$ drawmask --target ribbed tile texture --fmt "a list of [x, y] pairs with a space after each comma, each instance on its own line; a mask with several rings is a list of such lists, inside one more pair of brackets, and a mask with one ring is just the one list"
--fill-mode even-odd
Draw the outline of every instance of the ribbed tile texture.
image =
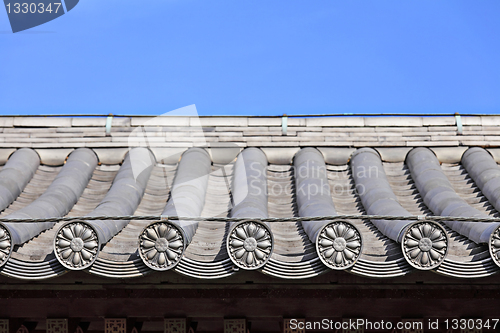
[[[296, 195], [294, 183], [294, 168], [289, 165], [278, 165], [270, 164], [267, 169], [269, 201], [268, 209], [270, 217], [298, 217], [298, 210], [295, 197]], [[301, 223], [297, 222], [292, 223], [282, 222], [271, 223], [271, 229], [273, 233], [275, 242], [275, 247], [272, 256], [274, 259], [286, 262], [298, 262], [310, 260], [316, 257], [314, 246], [303, 229]]]
[[[299, 223], [278, 222], [270, 225], [275, 241], [274, 253], [261, 272], [280, 278], [297, 279], [311, 277], [330, 271], [320, 262], [313, 245]], [[189, 276], [202, 279], [214, 279], [237, 274], [226, 252], [225, 242], [228, 226], [218, 222], [200, 222], [183, 258], [173, 271]], [[352, 220], [363, 236], [364, 247], [361, 258], [350, 271], [355, 274], [374, 277], [390, 277], [403, 275], [413, 271], [403, 258], [399, 244], [385, 236], [368, 220]], [[137, 236], [150, 221], [131, 221], [105, 244], [90, 272], [101, 276], [116, 277], [135, 277], [150, 273], [137, 254]], [[14, 251], [11, 258], [1, 270], [2, 274], [18, 278], [39, 279], [56, 276], [65, 272], [52, 254], [52, 242], [57, 225], [53, 228], [41, 233]], [[489, 256], [486, 246], [477, 244], [447, 227], [450, 238], [449, 253], [444, 263], [436, 271], [442, 274], [464, 278], [490, 275], [499, 271]], [[298, 216], [296, 180], [292, 164], [270, 163], [265, 170], [267, 214], [271, 217], [285, 217]], [[202, 216], [227, 216], [231, 213], [235, 163], [226, 164], [214, 163], [209, 174]], [[338, 214], [366, 214], [359, 196], [356, 192], [355, 182], [348, 160], [343, 164], [326, 166], [326, 173], [333, 203]], [[433, 215], [424, 202], [407, 165], [402, 162], [386, 162], [382, 164], [389, 184], [397, 200], [405, 210], [414, 215]], [[152, 170], [140, 203], [134, 213], [138, 215], [161, 215], [169, 198], [178, 164], [156, 164]], [[443, 162], [439, 168], [459, 198], [485, 215], [498, 216], [498, 212], [493, 208], [464, 167], [459, 163]], [[103, 165], [96, 167], [91, 178], [79, 199], [68, 215], [77, 216], [85, 215], [94, 210], [107, 194], [120, 168], [119, 164]], [[61, 170], [60, 166], [40, 165], [20, 196], [0, 216], [5, 216], [28, 205], [38, 198], [50, 185]]]
[[[140, 203], [133, 215], [160, 215], [164, 208], [168, 198], [177, 167], [177, 165], [156, 165], [151, 172], [144, 194]], [[138, 258], [137, 251], [139, 233], [152, 221], [132, 220], [128, 224], [105, 245], [99, 255], [100, 258], [112, 260], [126, 261]]]
[[[224, 240], [225, 240], [228, 227], [225, 223], [203, 221], [199, 223], [197, 231], [186, 250], [185, 256], [190, 259], [205, 262], [210, 262], [223, 260], [228, 258]], [[213, 165], [208, 180], [208, 187], [203, 210], [200, 216], [207, 217], [218, 216], [227, 217], [231, 208], [230, 191], [230, 184], [234, 167], [234, 163], [230, 163], [225, 165], [217, 164]]]
[[21, 193], [12, 204], [5, 209], [0, 215], [2, 218], [12, 213], [25, 207], [31, 203], [35, 200], [42, 194], [43, 194], [53, 181], [59, 172], [62, 167], [56, 167], [50, 166], [40, 165], [37, 169], [35, 173], [24, 189]]
[[[462, 199], [457, 193], [444, 173], [439, 162], [433, 152], [425, 148], [418, 148], [413, 150], [408, 154], [407, 161], [413, 179], [427, 206], [436, 214], [446, 216], [475, 217], [485, 217], [487, 215], [468, 204], [466, 200]], [[448, 226], [477, 243], [486, 243], [491, 233], [499, 223], [479, 223], [451, 221], [446, 223]]]
[[[87, 185], [98, 162], [97, 157], [93, 151], [89, 149], [83, 148], [74, 151], [70, 154], [66, 162], [52, 182], [48, 187], [46, 191], [28, 205], [4, 217], [10, 219], [27, 218], [43, 218], [60, 217], [66, 215], [76, 203], [82, 194]], [[23, 223], [14, 223], [6, 222], [2, 224], [8, 229], [11, 235], [13, 244], [22, 244], [47, 229], [52, 228], [55, 222]]]
[[[379, 155], [375, 150], [367, 148], [362, 148], [354, 153], [351, 160], [351, 166], [357, 190], [368, 215], [410, 216], [411, 214], [405, 209], [401, 205], [397, 200], [386, 175]], [[372, 223], [385, 235], [394, 241], [401, 242], [402, 235], [407, 226], [413, 222], [401, 220], [397, 221], [377, 220], [372, 220]]]
[[[107, 166], [102, 165], [96, 167], [90, 180], [86, 188], [77, 202], [67, 216], [82, 216], [93, 210], [105, 196], [111, 186], [113, 180], [119, 168], [119, 165]], [[65, 222], [58, 222], [51, 228], [43, 232], [29, 241], [23, 244], [12, 256], [19, 259], [35, 261], [42, 261], [46, 258], [53, 258], [53, 241], [58, 228]], [[22, 195], [28, 190], [28, 185]]]

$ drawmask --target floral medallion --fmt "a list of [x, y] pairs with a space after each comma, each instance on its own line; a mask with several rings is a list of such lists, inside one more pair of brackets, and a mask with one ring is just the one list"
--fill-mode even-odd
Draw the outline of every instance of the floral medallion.
[[10, 234], [6, 228], [2, 225], [0, 223], [0, 267], [4, 265], [7, 261], [9, 258], [12, 251], [12, 242]]
[[403, 254], [408, 263], [419, 270], [430, 270], [439, 266], [443, 261], [446, 256], [448, 249], [448, 238], [445, 229], [440, 225], [434, 222], [416, 222], [409, 226], [405, 232], [401, 243]]
[[162, 222], [164, 221], [151, 224], [143, 230], [139, 238], [139, 253], [144, 263], [152, 269], [160, 271], [168, 270], [174, 267], [181, 259], [185, 249], [185, 238], [181, 229], [177, 226], [169, 222]]
[[230, 257], [234, 264], [242, 269], [251, 270], [258, 269], [264, 266], [270, 257], [273, 250], [273, 239], [271, 231], [265, 224], [255, 221], [244, 221], [233, 226], [229, 233], [227, 241], [227, 250]]
[[341, 270], [346, 269], [354, 265], [361, 253], [362, 245], [362, 240], [361, 235], [357, 228], [352, 224], [346, 221], [342, 221], [338, 220], [330, 223], [324, 226], [320, 232], [316, 242], [316, 249], [319, 257], [324, 264], [328, 267], [335, 270]]
[[97, 257], [100, 247], [100, 243], [97, 234], [92, 226], [85, 222], [79, 221], [65, 224], [58, 231], [54, 243], [55, 253], [58, 260], [63, 266], [71, 270], [82, 270], [91, 266]]

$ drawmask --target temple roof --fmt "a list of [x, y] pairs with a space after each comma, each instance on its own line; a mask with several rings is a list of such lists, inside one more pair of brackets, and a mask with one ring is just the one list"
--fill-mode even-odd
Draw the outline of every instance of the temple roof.
[[[357, 219], [342, 220], [341, 215], [445, 216], [462, 217], [499, 217], [500, 201], [500, 117], [491, 116], [393, 117], [345, 117], [286, 118], [280, 117], [40, 117], [0, 117], [0, 217], [10, 219], [80, 216], [83, 222], [2, 223], [0, 229], [0, 274], [19, 279], [46, 279], [73, 270], [83, 270], [96, 275], [118, 278], [129, 278], [166, 270], [201, 279], [218, 279], [252, 270], [283, 279], [306, 279], [337, 269], [367, 277], [385, 278], [405, 275], [417, 270], [429, 270], [442, 275], [464, 278], [489, 276], [499, 271], [497, 251], [500, 246], [498, 224], [477, 222], [433, 222], [431, 217], [418, 222]], [[192, 217], [225, 217], [248, 218], [247, 222], [114, 220], [86, 221], [84, 216], [173, 215]], [[340, 215], [338, 220], [307, 222], [260, 222], [263, 218], [310, 217]]]

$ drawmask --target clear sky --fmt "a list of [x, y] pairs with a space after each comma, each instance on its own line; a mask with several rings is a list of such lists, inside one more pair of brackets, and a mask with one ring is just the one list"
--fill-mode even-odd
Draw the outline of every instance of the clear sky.
[[385, 0], [279, 0], [255, 1], [233, 0], [82, 0], [73, 10], [52, 21], [24, 32], [12, 34], [5, 9], [0, 9], [0, 114], [160, 114], [195, 103], [199, 115], [262, 115], [344, 113], [500, 113], [500, 1], [421, 0], [417, 1]]

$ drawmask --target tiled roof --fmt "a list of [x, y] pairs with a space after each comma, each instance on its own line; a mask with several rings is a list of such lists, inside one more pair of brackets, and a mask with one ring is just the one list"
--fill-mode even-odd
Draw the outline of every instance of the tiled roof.
[[194, 217], [242, 217], [250, 220], [240, 223], [163, 221], [150, 225], [151, 221], [101, 221], [26, 223], [3, 222], [0, 232], [0, 274], [23, 279], [43, 279], [60, 275], [69, 270], [85, 270], [92, 274], [120, 278], [136, 277], [156, 271], [169, 270], [200, 279], [217, 279], [255, 269], [272, 276], [287, 279], [309, 278], [332, 270], [342, 270], [363, 276], [384, 278], [404, 275], [416, 270], [430, 270], [443, 275], [466, 278], [487, 276], [498, 272], [500, 241], [497, 223], [463, 222], [436, 223], [428, 220], [418, 222], [357, 219], [316, 222], [284, 222], [262, 223], [259, 219], [269, 217], [310, 217], [336, 215], [427, 215], [465, 217], [497, 217], [500, 206], [500, 170], [496, 160], [499, 156], [493, 137], [498, 133], [497, 117], [463, 117], [463, 133], [458, 135], [454, 117], [361, 118], [353, 117], [288, 119], [286, 136], [282, 131], [281, 118], [201, 118], [202, 126], [190, 126], [191, 118], [161, 118], [143, 128], [144, 118], [116, 118], [108, 134], [100, 118], [23, 118], [2, 118], [0, 159], [5, 164], [0, 171], [0, 205], [2, 218], [35, 218], [73, 216], [162, 215]]

